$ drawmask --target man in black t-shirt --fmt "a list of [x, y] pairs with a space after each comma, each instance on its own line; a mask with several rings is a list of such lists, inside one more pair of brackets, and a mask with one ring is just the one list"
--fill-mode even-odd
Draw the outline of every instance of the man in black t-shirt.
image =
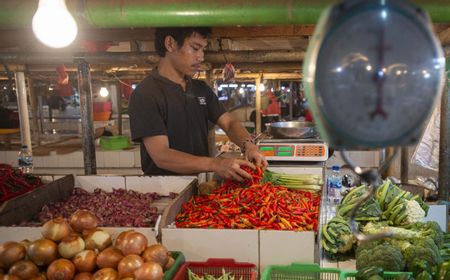
[[[200, 70], [200, 66], [204, 59], [204, 50], [208, 43], [207, 38], [210, 32], [210, 28], [193, 27], [182, 27], [178, 28], [157, 28], [155, 35], [155, 50], [161, 58], [156, 69], [137, 86], [130, 99], [129, 110], [132, 139], [141, 143], [141, 162], [144, 173], [150, 175], [179, 174], [190, 174], [204, 172], [216, 172], [219, 176], [236, 180], [251, 179], [250, 175], [239, 167], [242, 165], [253, 168], [257, 165], [266, 166], [267, 162], [254, 143], [250, 135], [240, 122], [232, 118], [219, 102], [217, 97], [209, 87], [203, 82], [191, 77]], [[208, 157], [208, 120], [221, 127], [232, 141], [239, 145], [244, 152], [246, 160], [236, 159], [222, 159]]]

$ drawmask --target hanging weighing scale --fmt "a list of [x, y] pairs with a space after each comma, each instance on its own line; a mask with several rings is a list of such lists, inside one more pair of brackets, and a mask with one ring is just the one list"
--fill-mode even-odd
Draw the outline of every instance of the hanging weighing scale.
[[[414, 144], [419, 141], [431, 112], [443, 87], [445, 62], [442, 50], [434, 35], [429, 18], [423, 10], [409, 2], [397, 0], [348, 0], [337, 4], [329, 8], [322, 14], [308, 48], [306, 58], [303, 66], [305, 91], [321, 138], [333, 148], [341, 150], [343, 158], [363, 180], [367, 182], [371, 191], [364, 196], [353, 211], [351, 224], [356, 237], [361, 240], [379, 238], [384, 236], [365, 236], [359, 233], [353, 218], [359, 205], [371, 196], [379, 182], [378, 170], [363, 170], [352, 163], [345, 152], [346, 149], [371, 149], [391, 146], [398, 147]], [[386, 168], [393, 158], [389, 158], [380, 168]]]
[[436, 102], [438, 94], [442, 91], [445, 63], [442, 50], [434, 34], [428, 18], [423, 10], [404, 1], [376, 0], [362, 1], [345, 1], [325, 11], [322, 15], [310, 43], [304, 65], [304, 76], [305, 92], [321, 137], [333, 148], [374, 148], [409, 145], [417, 142], [420, 138], [427, 120]]

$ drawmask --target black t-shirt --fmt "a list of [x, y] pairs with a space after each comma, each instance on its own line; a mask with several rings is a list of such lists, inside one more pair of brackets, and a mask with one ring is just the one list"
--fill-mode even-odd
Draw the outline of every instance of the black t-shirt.
[[142, 139], [149, 136], [168, 135], [170, 148], [198, 156], [208, 156], [208, 121], [215, 123], [225, 110], [212, 90], [204, 82], [188, 78], [185, 92], [180, 85], [159, 75], [156, 69], [139, 84], [131, 95], [129, 106], [130, 124], [132, 140], [140, 143], [141, 159], [142, 170], [149, 175], [167, 175], [175, 173], [157, 167], [145, 149]]

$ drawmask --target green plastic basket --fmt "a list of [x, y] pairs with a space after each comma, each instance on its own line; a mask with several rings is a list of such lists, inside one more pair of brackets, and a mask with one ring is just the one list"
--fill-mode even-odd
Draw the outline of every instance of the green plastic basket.
[[[393, 280], [397, 277], [403, 275], [408, 275], [412, 276], [412, 273], [408, 272], [386, 272], [386, 270], [383, 274], [383, 276], [384, 280]], [[357, 271], [342, 271], [340, 280], [356, 280], [356, 277]]]
[[268, 266], [265, 268], [261, 278], [263, 280], [279, 279], [280, 280], [294, 280], [298, 279], [305, 280], [340, 280], [341, 271], [339, 269], [327, 268], [322, 268], [316, 264], [302, 264], [294, 263], [288, 266], [280, 266], [276, 265]]
[[[348, 271], [332, 268], [322, 268], [317, 264], [301, 264], [295, 263], [288, 266], [281, 266], [275, 265], [266, 267], [261, 278], [263, 280], [270, 280], [274, 279], [285, 280], [297, 280], [295, 279], [304, 280], [356, 280], [355, 276], [356, 276], [357, 271]], [[412, 273], [406, 272], [384, 272], [383, 276], [385, 280], [395, 280], [396, 277], [406, 274], [412, 276]]]
[[173, 264], [171, 268], [165, 271], [163, 280], [169, 280], [173, 279], [176, 274], [181, 266], [185, 261], [185, 258], [182, 252], [176, 251], [171, 251], [171, 256], [175, 259], [175, 263]]
[[100, 145], [102, 149], [107, 150], [120, 150], [128, 147], [129, 145], [129, 140], [127, 136], [102, 136], [100, 139]]

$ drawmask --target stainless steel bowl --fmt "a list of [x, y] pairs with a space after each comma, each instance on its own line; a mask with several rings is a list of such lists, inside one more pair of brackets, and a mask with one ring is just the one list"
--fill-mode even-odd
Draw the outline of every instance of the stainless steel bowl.
[[289, 121], [285, 122], [276, 122], [267, 124], [267, 131], [269, 135], [279, 139], [299, 139], [312, 138], [317, 136], [317, 132], [315, 128], [313, 123], [309, 122], [295, 121]]

